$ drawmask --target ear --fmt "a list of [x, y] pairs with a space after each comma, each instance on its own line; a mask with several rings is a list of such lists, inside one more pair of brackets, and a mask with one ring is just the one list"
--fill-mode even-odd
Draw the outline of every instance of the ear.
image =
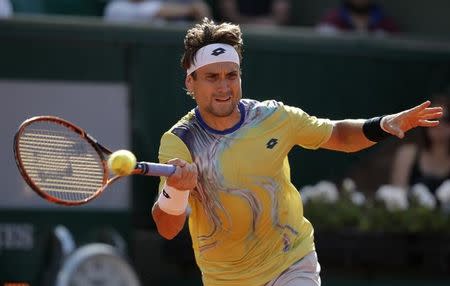
[[185, 83], [186, 89], [189, 91], [193, 91], [193, 80], [194, 80], [192, 76], [191, 75], [187, 75], [189, 76], [186, 76]]

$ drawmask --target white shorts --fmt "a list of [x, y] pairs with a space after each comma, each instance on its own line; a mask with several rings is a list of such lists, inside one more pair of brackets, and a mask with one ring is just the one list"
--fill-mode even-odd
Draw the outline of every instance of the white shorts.
[[318, 260], [317, 253], [313, 251], [300, 260], [295, 263], [283, 272], [277, 277], [264, 285], [266, 286], [321, 286], [320, 271], [321, 269]]

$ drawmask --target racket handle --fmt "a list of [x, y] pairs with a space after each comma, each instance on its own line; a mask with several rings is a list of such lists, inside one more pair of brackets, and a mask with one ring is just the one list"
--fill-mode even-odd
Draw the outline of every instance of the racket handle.
[[136, 168], [134, 169], [138, 170], [139, 174], [149, 176], [165, 176], [167, 177], [171, 175], [175, 172], [176, 168], [176, 166], [168, 164], [164, 164], [145, 162], [138, 162]]

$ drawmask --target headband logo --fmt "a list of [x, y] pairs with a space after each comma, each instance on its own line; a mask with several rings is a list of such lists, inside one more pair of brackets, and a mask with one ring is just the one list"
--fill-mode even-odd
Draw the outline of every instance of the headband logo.
[[226, 44], [219, 43], [215, 43], [203, 47], [198, 50], [195, 55], [190, 67], [186, 69], [186, 74], [189, 75], [198, 69], [206, 65], [214, 63], [225, 62], [231, 62], [236, 64], [240, 67], [240, 60], [239, 55], [234, 47], [230, 45]]
[[211, 54], [211, 55], [218, 56], [221, 54], [225, 53], [226, 50], [224, 48], [220, 47], [215, 49], [214, 49]]

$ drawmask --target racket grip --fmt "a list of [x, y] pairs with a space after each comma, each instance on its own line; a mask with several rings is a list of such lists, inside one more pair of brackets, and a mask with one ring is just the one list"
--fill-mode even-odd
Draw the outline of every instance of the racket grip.
[[176, 168], [176, 166], [168, 164], [164, 164], [145, 162], [138, 162], [136, 168], [135, 168], [141, 175], [152, 176], [165, 176], [167, 177], [171, 175], [175, 172]]

